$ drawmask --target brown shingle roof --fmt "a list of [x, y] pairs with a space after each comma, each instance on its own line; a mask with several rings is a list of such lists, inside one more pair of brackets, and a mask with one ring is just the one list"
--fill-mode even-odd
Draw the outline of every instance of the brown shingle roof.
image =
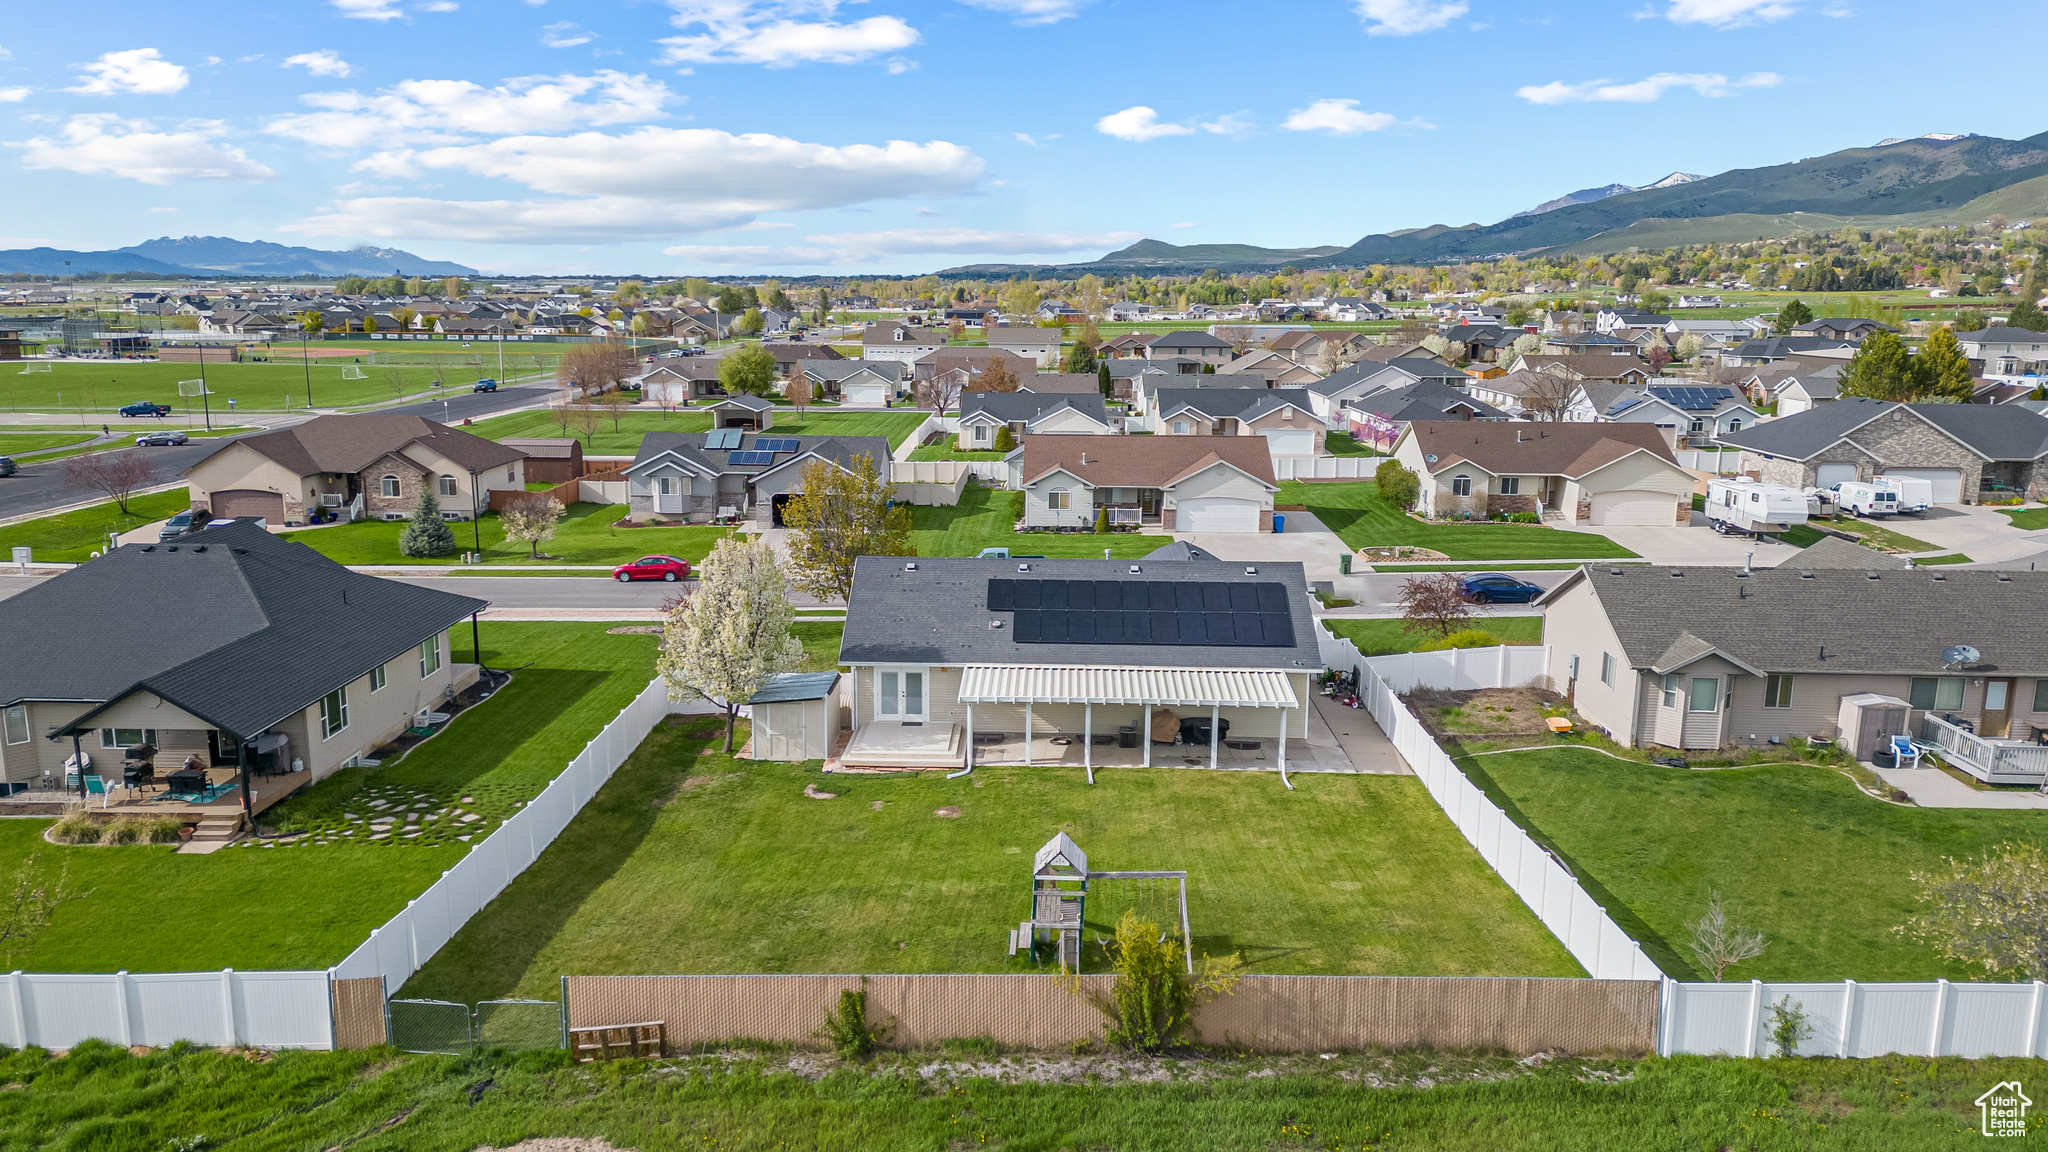
[[1094, 373], [1046, 373], [1042, 372], [1021, 378], [1019, 390], [1042, 394], [1050, 393], [1067, 394], [1100, 394], [1100, 378]]
[[1646, 364], [1632, 355], [1595, 354], [1533, 354], [1522, 357], [1520, 365], [1539, 372], [1553, 367], [1565, 369], [1569, 374], [1586, 379], [1618, 379], [1632, 371], [1646, 376], [1650, 374]]
[[480, 471], [524, 458], [525, 452], [420, 417], [397, 414], [324, 415], [292, 428], [243, 438], [237, 442], [302, 475], [319, 472], [355, 473], [385, 455], [416, 443], [439, 453], [466, 469]]
[[1662, 431], [1652, 424], [1547, 422], [1416, 421], [1405, 434], [1414, 437], [1428, 464], [1434, 474], [1466, 461], [1496, 475], [1559, 475], [1576, 478], [1642, 449], [1677, 468]]
[[1092, 435], [1028, 435], [1023, 438], [1022, 478], [1027, 484], [1060, 467], [1098, 487], [1162, 487], [1220, 461], [1234, 465], [1267, 484], [1277, 486], [1265, 436], [1132, 436], [1112, 438]]

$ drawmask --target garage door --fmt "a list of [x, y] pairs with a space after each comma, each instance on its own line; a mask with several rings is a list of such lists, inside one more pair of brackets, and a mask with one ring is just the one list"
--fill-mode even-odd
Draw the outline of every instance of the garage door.
[[1894, 477], [1923, 479], [1930, 482], [1933, 490], [1932, 499], [1936, 504], [1955, 504], [1961, 502], [1961, 472], [1956, 469], [1887, 469], [1882, 475]]
[[1859, 478], [1856, 464], [1820, 464], [1816, 471], [1816, 487], [1823, 489], [1833, 488], [1837, 483], [1854, 482]]
[[1310, 457], [1314, 455], [1314, 432], [1310, 429], [1277, 429], [1263, 432], [1269, 443], [1269, 452], [1272, 457]]
[[225, 490], [212, 493], [212, 515], [216, 518], [231, 518], [247, 516], [264, 517], [270, 526], [283, 523], [283, 497], [279, 493], [255, 490]]
[[1259, 530], [1259, 507], [1250, 501], [1217, 497], [1188, 499], [1179, 503], [1175, 531], [1190, 532], [1255, 532]]
[[1598, 526], [1671, 526], [1675, 523], [1676, 497], [1667, 493], [1648, 491], [1625, 490], [1595, 494], [1592, 498], [1591, 524]]

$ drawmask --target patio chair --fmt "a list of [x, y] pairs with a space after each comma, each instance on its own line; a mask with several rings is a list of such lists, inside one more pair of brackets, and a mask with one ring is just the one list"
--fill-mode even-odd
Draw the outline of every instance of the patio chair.
[[102, 798], [102, 809], [106, 808], [109, 801], [109, 791], [105, 778], [97, 775], [87, 775], [85, 778], [88, 800], [91, 796], [96, 795]]
[[1908, 735], [1896, 734], [1890, 737], [1890, 750], [1894, 758], [1894, 766], [1898, 768], [1918, 768], [1922, 751]]

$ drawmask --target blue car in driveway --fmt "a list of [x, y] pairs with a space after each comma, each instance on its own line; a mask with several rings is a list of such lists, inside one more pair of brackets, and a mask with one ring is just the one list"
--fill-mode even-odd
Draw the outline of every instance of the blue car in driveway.
[[1476, 603], [1527, 603], [1545, 591], [1542, 586], [1520, 580], [1503, 573], [1474, 573], [1460, 579], [1459, 584], [1461, 592], [1466, 598]]

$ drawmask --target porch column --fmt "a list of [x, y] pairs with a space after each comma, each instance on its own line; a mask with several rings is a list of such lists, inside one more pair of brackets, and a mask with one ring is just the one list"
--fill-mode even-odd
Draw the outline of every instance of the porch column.
[[1024, 744], [1024, 765], [1028, 767], [1031, 763], [1031, 745], [1033, 725], [1033, 717], [1032, 702], [1027, 699], [1025, 713]]
[[1141, 735], [1143, 751], [1143, 766], [1147, 768], [1151, 767], [1151, 754], [1150, 750], [1152, 741], [1150, 734], [1152, 727], [1153, 707], [1152, 703], [1147, 703], [1144, 712], [1144, 725]]
[[1220, 711], [1218, 706], [1212, 704], [1212, 712], [1210, 734], [1210, 766], [1212, 770], [1218, 768], [1218, 755], [1219, 741], [1218, 722]]
[[1087, 774], [1089, 783], [1093, 785], [1092, 764], [1092, 702], [1084, 702], [1084, 769]]
[[1282, 722], [1280, 728], [1280, 733], [1278, 747], [1278, 759], [1280, 768], [1284, 779], [1286, 768], [1286, 753], [1288, 730], [1288, 711], [1283, 709], [1281, 715]]
[[974, 765], [974, 732], [973, 709], [972, 703], [965, 704], [966, 714], [966, 766], [970, 768]]
[[80, 735], [75, 729], [72, 733], [74, 748], [74, 756], [72, 761], [78, 780], [79, 791], [82, 805], [87, 797], [87, 786], [86, 779], [87, 771], [82, 751]]
[[254, 831], [253, 802], [250, 787], [250, 763], [254, 754], [255, 742], [251, 740], [246, 741], [238, 739], [236, 743], [241, 797], [245, 816], [249, 818], [252, 832]]

